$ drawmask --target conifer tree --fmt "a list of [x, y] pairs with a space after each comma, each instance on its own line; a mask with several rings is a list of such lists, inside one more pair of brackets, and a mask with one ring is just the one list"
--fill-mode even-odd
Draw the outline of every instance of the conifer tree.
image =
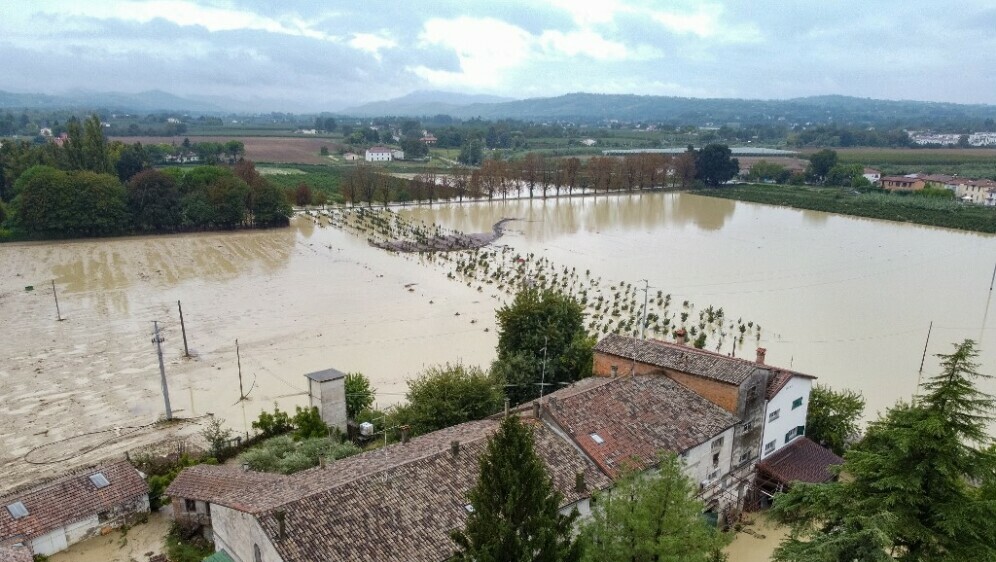
[[706, 562], [715, 558], [721, 547], [728, 543], [728, 537], [719, 532], [703, 518], [703, 503], [695, 497], [696, 485], [683, 473], [681, 461], [673, 454], [662, 456], [658, 471], [647, 475], [631, 474], [620, 480], [614, 488], [599, 496], [590, 520], [582, 528], [581, 534], [584, 547], [584, 560], [592, 562]]
[[977, 388], [977, 380], [990, 377], [978, 373], [975, 359], [978, 354], [973, 341], [965, 340], [950, 354], [940, 354], [942, 372], [925, 383], [914, 405], [900, 403], [871, 425], [864, 439], [846, 453], [842, 482], [816, 485], [797, 484], [786, 494], [777, 496], [772, 513], [793, 529], [774, 555], [777, 561], [897, 560], [920, 561], [947, 560], [996, 560], [996, 455], [987, 428], [996, 412], [995, 399]]
[[516, 416], [506, 417], [479, 459], [480, 473], [478, 482], [468, 495], [473, 510], [468, 517], [466, 528], [451, 535], [459, 548], [453, 559], [463, 562], [574, 562], [580, 560], [580, 545], [572, 538], [572, 525], [577, 516], [576, 510], [568, 515], [560, 514], [559, 507], [562, 497], [555, 489], [542, 461], [535, 453], [532, 430]]

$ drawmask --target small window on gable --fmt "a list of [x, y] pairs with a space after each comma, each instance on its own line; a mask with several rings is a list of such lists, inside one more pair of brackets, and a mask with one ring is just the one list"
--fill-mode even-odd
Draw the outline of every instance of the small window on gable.
[[718, 466], [719, 464], [720, 456], [720, 452], [719, 454], [718, 452], [713, 454], [712, 462], [714, 467]]
[[711, 446], [712, 450], [716, 450], [722, 448], [724, 442], [724, 438], [722, 436], [717, 439], [713, 441], [712, 440]]
[[792, 404], [792, 408], [793, 410], [802, 406], [803, 402], [803, 399], [804, 398], [800, 397], [795, 400], [794, 400]]
[[99, 489], [109, 486], [110, 482], [103, 473], [99, 472], [89, 476], [89, 480], [93, 483], [96, 488]]
[[22, 502], [18, 501], [13, 503], [6, 506], [8, 511], [13, 519], [19, 519], [27, 516], [29, 513], [28, 511]]
[[190, 513], [196, 512], [196, 504], [195, 500], [191, 499], [185, 499], [185, 508], [187, 512], [192, 512]]
[[599, 434], [595, 433], [591, 433], [590, 436], [593, 441], [597, 444], [603, 444], [604, 440]]

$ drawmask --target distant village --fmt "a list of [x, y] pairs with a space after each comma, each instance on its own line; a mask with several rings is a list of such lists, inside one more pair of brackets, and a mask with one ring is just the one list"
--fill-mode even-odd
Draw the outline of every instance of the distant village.
[[[710, 518], [721, 526], [733, 523], [740, 513], [765, 509], [774, 495], [798, 482], [827, 482], [836, 478], [830, 467], [843, 463], [840, 457], [806, 437], [807, 412], [814, 376], [770, 365], [762, 347], [753, 359], [736, 358], [691, 347], [680, 329], [671, 343], [609, 334], [594, 347], [594, 375], [483, 420], [468, 422], [423, 435], [289, 475], [256, 472], [236, 465], [198, 465], [182, 470], [165, 492], [171, 499], [170, 515], [177, 521], [197, 527], [216, 545], [212, 562], [301, 562], [315, 560], [442, 561], [453, 556], [452, 531], [463, 527], [472, 508], [466, 495], [477, 479], [480, 455], [504, 416], [517, 416], [533, 429], [537, 450], [562, 498], [561, 511], [589, 515], [596, 492], [611, 488], [626, 472], [653, 470], [662, 451], [680, 455]], [[59, 552], [73, 544], [128, 524], [150, 511], [149, 484], [123, 457], [0, 497], [0, 560], [18, 562]], [[367, 432], [366, 426], [348, 427], [343, 373], [332, 369], [308, 374], [311, 401], [327, 425], [343, 431]]]

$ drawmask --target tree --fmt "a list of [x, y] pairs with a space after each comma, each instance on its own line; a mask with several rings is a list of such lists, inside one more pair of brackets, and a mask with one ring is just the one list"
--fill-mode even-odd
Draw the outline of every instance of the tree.
[[838, 157], [836, 151], [828, 149], [824, 149], [810, 156], [810, 163], [807, 168], [807, 175], [814, 181], [819, 182], [823, 182], [830, 171], [837, 163]]
[[328, 427], [321, 418], [319, 411], [317, 407], [302, 408], [297, 405], [292, 423], [295, 428], [294, 433], [294, 439], [297, 440], [328, 436], [329, 431]]
[[347, 415], [349, 419], [354, 419], [358, 413], [368, 408], [373, 404], [376, 393], [371, 387], [369, 379], [361, 373], [347, 373], [344, 381], [347, 411]]
[[264, 179], [260, 187], [256, 191], [253, 211], [253, 226], [261, 227], [286, 226], [292, 213], [292, 208], [282, 190]]
[[467, 141], [462, 145], [458, 158], [459, 162], [466, 165], [480, 165], [483, 159], [483, 154], [481, 142], [479, 139], [474, 138]]
[[233, 437], [233, 430], [223, 427], [224, 420], [211, 416], [210, 420], [207, 425], [201, 432], [201, 436], [208, 442], [212, 457], [217, 457], [227, 449], [229, 442]]
[[405, 396], [409, 403], [408, 420], [414, 434], [422, 434], [465, 422], [484, 418], [499, 411], [503, 404], [502, 382], [476, 367], [446, 364], [441, 366], [431, 366], [418, 375], [415, 379], [408, 381], [408, 391]]
[[100, 123], [100, 118], [95, 113], [83, 123], [83, 169], [100, 174], [112, 172], [110, 154], [107, 149], [107, 140], [104, 136], [104, 127]]
[[504, 419], [479, 459], [480, 473], [477, 483], [467, 494], [472, 509], [464, 529], [451, 534], [458, 547], [453, 559], [462, 562], [497, 562], [501, 561], [528, 562], [572, 562], [580, 560], [580, 545], [572, 538], [572, 526], [578, 515], [576, 510], [566, 516], [558, 512], [562, 497], [555, 489], [542, 461], [535, 452], [532, 430], [515, 415]]
[[682, 461], [672, 452], [661, 456], [659, 468], [648, 474], [628, 474], [617, 482], [614, 488], [598, 495], [591, 518], [583, 524], [580, 533], [584, 551], [584, 560], [592, 562], [678, 562], [709, 561], [730, 540], [702, 517], [704, 506], [701, 500], [696, 499], [697, 486], [683, 471]]
[[173, 229], [179, 226], [182, 220], [180, 201], [180, 195], [177, 184], [172, 176], [155, 169], [148, 169], [135, 175], [127, 184], [128, 204], [135, 227], [141, 230], [150, 230], [159, 231]]
[[509, 396], [515, 404], [537, 397], [541, 382], [549, 389], [590, 376], [592, 368], [594, 339], [589, 337], [585, 328], [583, 307], [571, 297], [555, 291], [527, 288], [518, 292], [513, 302], [497, 311], [499, 335], [497, 358], [492, 366], [492, 374], [506, 376]]
[[827, 173], [824, 179], [824, 184], [832, 186], [856, 187], [859, 180], [864, 180], [863, 171], [864, 167], [860, 164], [835, 164]]
[[737, 159], [731, 158], [732, 152], [727, 145], [717, 144], [708, 144], [695, 154], [695, 160], [696, 178], [711, 186], [717, 186], [730, 180], [739, 173], [739, 163]]
[[861, 394], [851, 390], [835, 391], [827, 387], [816, 385], [811, 392], [808, 408], [806, 433], [810, 439], [829, 448], [839, 455], [843, 454], [848, 441], [858, 436], [858, 422], [864, 410], [865, 400]]
[[117, 175], [121, 182], [127, 182], [135, 175], [141, 171], [149, 167], [150, 163], [148, 155], [140, 142], [133, 145], [124, 147], [119, 154], [116, 162], [114, 166]]
[[991, 524], [996, 518], [996, 447], [987, 427], [996, 412], [996, 399], [976, 388], [977, 379], [990, 378], [977, 372], [975, 343], [966, 339], [950, 354], [940, 354], [942, 371], [922, 385], [915, 404], [899, 403], [871, 425], [863, 439], [844, 454], [845, 462], [840, 470], [849, 477], [838, 482], [817, 485], [795, 484], [789, 492], [776, 497], [772, 513], [777, 519], [791, 526], [791, 532], [775, 552], [776, 561], [898, 560], [911, 561], [996, 560], [996, 535]]

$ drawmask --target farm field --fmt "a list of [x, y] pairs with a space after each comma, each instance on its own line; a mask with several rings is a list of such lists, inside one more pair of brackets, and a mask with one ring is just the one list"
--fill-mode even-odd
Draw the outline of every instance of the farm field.
[[[198, 136], [192, 138], [192, 142], [226, 142], [230, 140], [236, 140], [244, 143], [246, 152], [245, 158], [258, 162], [281, 163], [324, 164], [332, 162], [328, 157], [320, 155], [321, 146], [325, 146], [333, 153], [339, 145], [327, 138], [224, 136]], [[181, 143], [184, 137], [162, 137], [143, 136], [139, 137], [117, 137], [113, 139], [129, 144], [137, 142], [144, 144], [160, 144]]]
[[[996, 178], [996, 148], [956, 148], [934, 149], [886, 148], [872, 148], [840, 148], [836, 149], [840, 163], [851, 164], [860, 164], [878, 169], [887, 174], [928, 173], [941, 173], [976, 178]], [[806, 155], [814, 153], [818, 149], [804, 149]]]

